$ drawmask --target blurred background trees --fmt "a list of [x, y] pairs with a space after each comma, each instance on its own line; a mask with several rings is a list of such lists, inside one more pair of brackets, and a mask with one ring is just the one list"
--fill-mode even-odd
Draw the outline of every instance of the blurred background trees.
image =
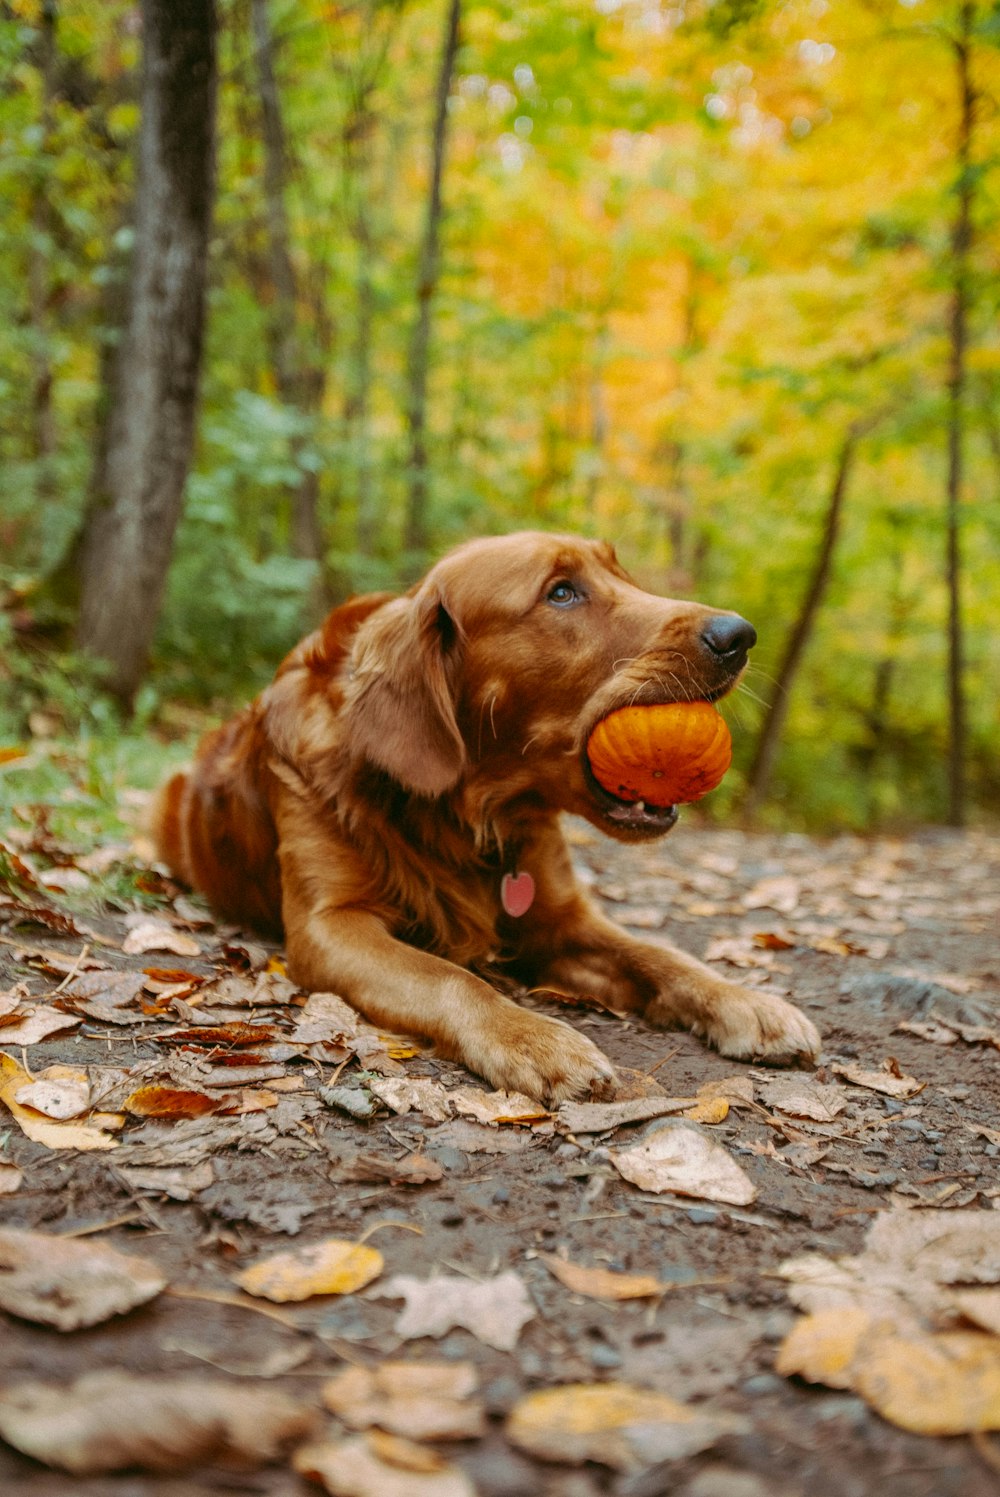
[[[0, 5], [0, 444], [5, 472], [0, 511], [0, 725], [8, 741], [41, 721], [66, 729], [113, 685], [153, 724], [182, 702], [217, 706], [254, 691], [321, 607], [353, 590], [398, 585], [449, 544], [469, 534], [538, 525], [605, 534], [644, 584], [741, 610], [762, 636], [746, 688], [730, 704], [738, 767], [709, 805], [723, 815], [743, 804], [775, 823], [859, 828], [997, 814], [1000, 651], [1000, 302], [998, 192], [1000, 12], [982, 0], [413, 0], [217, 0], [216, 180], [198, 425], [156, 631], [149, 646], [121, 621], [147, 669], [138, 689], [71, 652], [75, 641], [108, 655], [87, 627], [85, 530], [116, 423], [133, 422], [187, 467], [163, 404], [149, 417], [123, 370], [142, 259], [143, 16], [199, 9], [194, 0], [4, 0]], [[208, 107], [193, 71], [186, 101], [204, 121]], [[131, 561], [124, 570], [148, 600], [156, 584]], [[97, 592], [106, 605], [123, 566], [115, 561]], [[113, 562], [116, 537], [107, 532], [96, 552]]]

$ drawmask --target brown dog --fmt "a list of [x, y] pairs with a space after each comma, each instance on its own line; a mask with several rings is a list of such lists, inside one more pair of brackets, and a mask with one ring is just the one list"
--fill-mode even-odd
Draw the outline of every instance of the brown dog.
[[620, 705], [720, 697], [736, 683], [756, 634], [738, 615], [646, 594], [632, 583], [607, 545], [563, 535], [527, 532], [467, 543], [444, 558], [406, 596], [373, 595], [346, 602], [286, 658], [271, 686], [235, 719], [205, 737], [191, 771], [175, 775], [161, 791], [156, 816], [159, 849], [173, 870], [229, 918], [285, 934], [290, 975], [307, 989], [335, 991], [381, 1027], [425, 1036], [493, 1084], [549, 1101], [602, 1092], [614, 1078], [609, 1062], [591, 1041], [561, 1021], [522, 1009], [478, 974], [498, 970], [529, 986], [578, 993], [663, 1026], [688, 1026], [728, 1056], [774, 1062], [816, 1057], [820, 1037], [810, 1019], [779, 997], [734, 985], [669, 945], [634, 939], [597, 911], [574, 877], [558, 817], [569, 811], [623, 842], [655, 839], [675, 824], [676, 808], [624, 803], [598, 787], [583, 750], [593, 725]]

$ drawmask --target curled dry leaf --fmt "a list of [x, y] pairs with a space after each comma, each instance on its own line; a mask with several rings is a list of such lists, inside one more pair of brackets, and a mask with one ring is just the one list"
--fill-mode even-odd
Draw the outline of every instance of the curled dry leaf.
[[914, 1096], [924, 1090], [926, 1083], [900, 1073], [898, 1068], [887, 1062], [883, 1069], [876, 1071], [865, 1069], [859, 1066], [835, 1064], [831, 1067], [834, 1073], [852, 1084], [898, 1099], [903, 1099]]
[[846, 1100], [839, 1088], [814, 1082], [809, 1079], [790, 1075], [761, 1078], [758, 1082], [762, 1101], [767, 1107], [791, 1116], [805, 1118], [821, 1122], [831, 1121], [846, 1108]]
[[82, 1080], [70, 1077], [47, 1079], [42, 1076], [18, 1088], [14, 1094], [15, 1101], [24, 1107], [28, 1107], [46, 1117], [59, 1121], [75, 1118], [87, 1112], [90, 1105], [90, 1086], [86, 1075], [82, 1072]]
[[628, 1148], [609, 1151], [612, 1162], [622, 1176], [641, 1189], [659, 1193], [666, 1192], [740, 1205], [749, 1204], [757, 1194], [751, 1180], [720, 1144], [705, 1135], [695, 1124], [671, 1120], [661, 1124], [641, 1142]]
[[413, 1440], [456, 1440], [476, 1438], [484, 1432], [484, 1416], [481, 1403], [471, 1397], [477, 1386], [477, 1374], [471, 1363], [421, 1362], [387, 1362], [376, 1368], [350, 1367], [322, 1387], [325, 1406], [355, 1430], [373, 1426]]
[[455, 1113], [472, 1118], [481, 1123], [494, 1124], [529, 1122], [549, 1117], [548, 1111], [536, 1101], [522, 1094], [503, 1091], [486, 1092], [473, 1086], [461, 1086], [448, 1093], [448, 1098]]
[[424, 1336], [442, 1336], [455, 1327], [467, 1329], [481, 1341], [501, 1351], [513, 1351], [523, 1326], [537, 1313], [520, 1276], [511, 1270], [490, 1279], [479, 1282], [463, 1278], [441, 1275], [424, 1280], [398, 1274], [381, 1286], [377, 1297], [405, 1299], [405, 1307], [393, 1328], [396, 1334], [408, 1339]]
[[379, 1078], [369, 1082], [369, 1090], [396, 1114], [405, 1114], [414, 1110], [435, 1121], [446, 1121], [451, 1115], [449, 1093], [437, 1082], [424, 1078]]
[[628, 1473], [660, 1461], [684, 1459], [710, 1446], [733, 1427], [733, 1421], [702, 1415], [664, 1394], [619, 1382], [597, 1384], [572, 1384], [531, 1394], [517, 1402], [508, 1419], [506, 1433], [512, 1444], [542, 1460], [578, 1466], [590, 1460]]
[[136, 1467], [152, 1471], [180, 1471], [201, 1464], [217, 1463], [247, 1469], [275, 1462], [290, 1443], [312, 1432], [313, 1416], [277, 1391], [197, 1378], [144, 1378], [130, 1372], [104, 1371], [90, 1374], [67, 1387], [32, 1383], [9, 1386], [0, 1395], [0, 1436], [17, 1449], [43, 1463], [82, 1476]]
[[729, 1102], [723, 1097], [702, 1098], [691, 1107], [684, 1110], [683, 1115], [688, 1120], [708, 1125], [715, 1125], [720, 1123], [728, 1117], [730, 1106]]
[[55, 1034], [62, 1033], [77, 1027], [83, 1021], [78, 1017], [66, 1013], [46, 1004], [38, 1004], [24, 1007], [22, 1015], [16, 1023], [5, 1024], [2, 1033], [3, 1045], [32, 1046]]
[[40, 1232], [0, 1229], [0, 1306], [12, 1314], [66, 1331], [92, 1326], [151, 1300], [164, 1289], [168, 1280], [154, 1261], [119, 1252], [103, 1243], [51, 1236]]
[[125, 954], [138, 954], [148, 952], [168, 952], [182, 956], [197, 956], [201, 954], [201, 946], [192, 937], [161, 921], [143, 920], [133, 926], [123, 941], [122, 949]]
[[298, 1473], [323, 1484], [332, 1497], [475, 1497], [474, 1487], [462, 1471], [437, 1459], [427, 1470], [427, 1451], [417, 1446], [408, 1466], [404, 1462], [404, 1445], [396, 1439], [390, 1447], [385, 1440], [373, 1441], [366, 1436], [356, 1435], [342, 1441], [310, 1444], [296, 1451], [292, 1464]]
[[670, 1098], [663, 1097], [641, 1097], [606, 1103], [587, 1103], [565, 1102], [560, 1105], [557, 1116], [559, 1124], [571, 1133], [597, 1133], [611, 1130], [620, 1126], [653, 1119], [683, 1111], [697, 1100], [692, 1097]]
[[635, 1275], [575, 1264], [551, 1254], [539, 1253], [538, 1258], [553, 1275], [571, 1292], [597, 1299], [616, 1301], [660, 1296], [673, 1287], [651, 1275]]
[[279, 1303], [304, 1300], [317, 1295], [353, 1293], [375, 1279], [382, 1271], [384, 1260], [378, 1251], [364, 1244], [338, 1239], [328, 1239], [291, 1252], [279, 1253], [252, 1266], [236, 1277], [236, 1282], [249, 1294]]
[[214, 1184], [214, 1170], [211, 1160], [206, 1160], [188, 1167], [154, 1167], [118, 1166], [114, 1172], [134, 1189], [155, 1194], [161, 1194], [178, 1201], [189, 1201], [202, 1190]]

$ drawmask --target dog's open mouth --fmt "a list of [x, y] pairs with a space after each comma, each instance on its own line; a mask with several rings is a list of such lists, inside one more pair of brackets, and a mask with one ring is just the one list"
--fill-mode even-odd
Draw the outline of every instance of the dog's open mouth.
[[647, 800], [626, 801], [605, 789], [595, 780], [585, 754], [583, 760], [585, 774], [591, 795], [603, 819], [619, 830], [651, 834], [668, 832], [678, 820], [679, 811], [676, 805], [658, 806]]

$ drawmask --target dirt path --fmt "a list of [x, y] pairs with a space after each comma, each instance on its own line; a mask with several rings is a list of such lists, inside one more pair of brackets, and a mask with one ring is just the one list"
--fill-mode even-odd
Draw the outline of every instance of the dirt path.
[[[821, 1027], [826, 1043], [811, 1102], [788, 1100], [765, 1073], [721, 1060], [689, 1035], [662, 1034], [579, 1005], [571, 1013], [624, 1071], [627, 1094], [694, 1099], [706, 1083], [742, 1078], [724, 1107], [691, 1126], [725, 1149], [756, 1191], [743, 1205], [640, 1189], [620, 1176], [614, 1154], [664, 1126], [657, 1120], [587, 1130], [567, 1117], [484, 1124], [470, 1110], [437, 1120], [418, 1109], [392, 1111], [385, 1083], [428, 1079], [432, 1101], [481, 1083], [457, 1067], [346, 1026], [332, 1007], [308, 1006], [279, 975], [260, 975], [270, 950], [197, 920], [195, 906], [164, 888], [152, 916], [181, 936], [178, 952], [120, 949], [148, 941], [137, 913], [78, 907], [71, 924], [28, 925], [13, 900], [1, 907], [0, 994], [14, 995], [0, 1011], [0, 1053], [35, 1077], [57, 1063], [87, 1072], [91, 1099], [75, 1121], [91, 1128], [132, 1100], [116, 1147], [83, 1151], [33, 1141], [0, 1105], [0, 1160], [21, 1170], [0, 1175], [0, 1223], [112, 1246], [156, 1261], [171, 1287], [141, 1307], [88, 1328], [62, 1332], [16, 1314], [0, 1315], [0, 1381], [8, 1390], [34, 1378], [63, 1384], [99, 1367], [222, 1379], [240, 1387], [274, 1387], [317, 1409], [323, 1384], [346, 1367], [425, 1358], [474, 1364], [485, 1432], [454, 1444], [430, 1441], [469, 1481], [392, 1466], [430, 1496], [471, 1489], [485, 1497], [793, 1497], [982, 1497], [1000, 1490], [1000, 1443], [909, 1434], [880, 1418], [864, 1397], [777, 1374], [776, 1350], [798, 1318], [778, 1265], [803, 1254], [856, 1255], [879, 1212], [992, 1212], [1000, 1202], [1000, 1055], [998, 1042], [1000, 840], [980, 835], [824, 842], [683, 827], [656, 851], [628, 852], [575, 829], [577, 859], [609, 910], [628, 927], [659, 930], [730, 975], [794, 995]], [[510, 1440], [504, 1420], [525, 1393], [567, 1384], [620, 1382], [663, 1392], [720, 1422], [705, 1450], [679, 1456], [662, 1444], [614, 1465], [542, 1463]], [[292, 1494], [315, 1490], [284, 1463], [242, 1474], [202, 1465], [181, 1475], [66, 1476], [0, 1445], [0, 1491], [7, 1497], [195, 1497], [201, 1493]], [[401, 1295], [379, 1297], [392, 1275], [492, 1283], [510, 1270], [521, 1278], [532, 1313], [509, 1351], [460, 1327], [434, 1339], [400, 1331]], [[331, 1237], [367, 1242], [385, 1258], [381, 1277], [359, 1291], [282, 1306], [280, 1323], [240, 1296], [233, 1276], [261, 1257]], [[567, 1289], [545, 1258], [656, 1279], [668, 1287], [657, 1296], [612, 1302]], [[136, 1091], [155, 1085], [210, 1098], [203, 1116], [137, 1117]], [[74, 1027], [33, 1042], [32, 1013], [61, 1012]], [[22, 887], [19, 898], [43, 920], [58, 898]], [[852, 1081], [851, 1068], [881, 1072], [898, 1097]], [[836, 1103], [828, 1118], [801, 1115], [817, 1096]], [[346, 1427], [328, 1415], [323, 1437], [341, 1439]], [[47, 861], [25, 851], [28, 878]], [[132, 987], [108, 973], [142, 975]]]

